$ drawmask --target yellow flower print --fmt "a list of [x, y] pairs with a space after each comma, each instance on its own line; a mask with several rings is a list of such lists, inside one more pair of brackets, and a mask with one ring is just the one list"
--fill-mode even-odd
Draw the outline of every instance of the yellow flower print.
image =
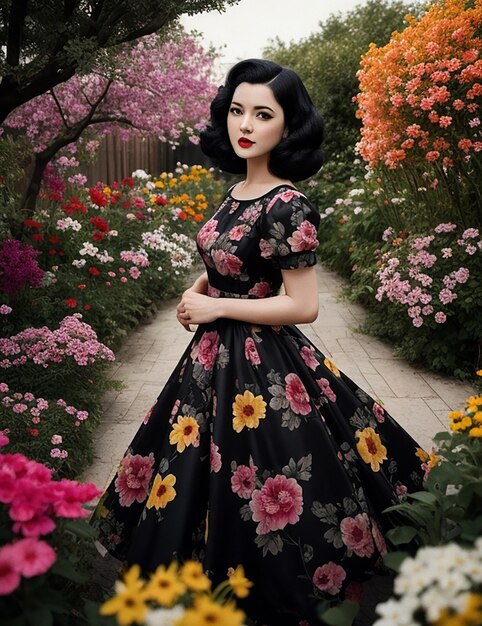
[[423, 449], [417, 446], [415, 455], [423, 462], [424, 462], [428, 461], [429, 457], [429, 454]]
[[245, 577], [244, 569], [242, 565], [238, 565], [234, 571], [229, 576], [228, 581], [235, 595], [239, 598], [246, 598], [249, 594], [249, 590], [254, 584]]
[[211, 586], [211, 581], [204, 573], [202, 564], [197, 561], [187, 561], [182, 567], [180, 571], [180, 577], [188, 589], [199, 592], [202, 591], [208, 591]]
[[172, 474], [168, 474], [164, 479], [157, 473], [146, 505], [148, 509], [153, 507], [157, 510], [160, 508], [165, 508], [169, 502], [173, 501], [176, 496], [176, 491], [173, 486], [176, 482], [176, 477]]
[[184, 592], [186, 588], [183, 582], [179, 579], [178, 572], [178, 566], [176, 562], [172, 562], [167, 569], [162, 565], [158, 567], [152, 575], [145, 589], [145, 595], [149, 600], [153, 600], [163, 607], [171, 607]]
[[356, 445], [358, 452], [364, 461], [371, 466], [372, 471], [376, 472], [380, 470], [380, 467], [383, 461], [387, 459], [387, 449], [381, 442], [380, 436], [370, 426], [361, 431], [357, 431], [355, 435], [359, 440]]
[[327, 358], [324, 359], [324, 364], [335, 376], [339, 377], [341, 376], [340, 372], [333, 362]]
[[197, 439], [199, 434], [199, 426], [197, 422], [194, 418], [187, 416], [179, 416], [176, 424], [175, 422], [173, 425], [169, 437], [169, 442], [172, 444], [177, 446], [177, 451], [181, 453], [190, 445], [194, 443]]
[[243, 612], [236, 609], [232, 603], [221, 605], [216, 603], [206, 595], [200, 595], [195, 598], [193, 608], [187, 609], [182, 617], [176, 624], [176, 626], [242, 626], [245, 617]]
[[129, 626], [134, 623], [143, 623], [148, 608], [146, 603], [147, 599], [145, 593], [144, 586], [145, 582], [140, 577], [140, 566], [134, 565], [125, 573], [123, 582], [116, 581], [116, 595], [112, 598], [102, 604], [99, 611], [101, 615], [116, 615], [116, 620], [120, 626]]
[[261, 395], [255, 396], [249, 391], [245, 391], [244, 394], [236, 394], [235, 401], [232, 405], [234, 418], [233, 421], [233, 427], [236, 432], [241, 432], [245, 426], [248, 428], [257, 428], [259, 425], [259, 420], [265, 418], [266, 404]]

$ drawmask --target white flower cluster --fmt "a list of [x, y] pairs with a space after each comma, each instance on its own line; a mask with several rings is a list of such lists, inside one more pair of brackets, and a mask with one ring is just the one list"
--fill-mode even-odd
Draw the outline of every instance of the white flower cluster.
[[171, 264], [173, 268], [188, 268], [192, 266], [193, 262], [193, 257], [190, 250], [185, 249], [189, 247], [192, 251], [192, 247], [188, 238], [183, 235], [179, 235], [173, 234], [171, 239], [165, 231], [165, 227], [161, 225], [159, 228], [151, 232], [146, 232], [142, 234], [142, 242], [149, 249], [163, 251], [169, 254]]
[[[400, 571], [395, 580], [394, 589], [399, 598], [389, 600], [378, 605], [376, 611], [381, 617], [372, 626], [418, 626], [422, 623], [436, 623], [444, 610], [462, 615], [467, 608], [470, 597], [482, 584], [482, 538], [479, 538], [472, 549], [466, 549], [454, 543], [443, 546], [421, 548], [414, 558], [406, 558], [402, 563]], [[423, 611], [426, 619], [421, 622], [413, 615], [418, 611]]]
[[75, 220], [70, 217], [65, 218], [57, 220], [56, 227], [57, 230], [65, 231], [68, 230], [78, 231], [82, 229], [81, 223]]
[[[114, 260], [107, 250], [100, 252], [98, 247], [89, 242], [84, 242], [82, 248], [79, 250], [79, 254], [83, 257], [88, 256], [95, 257], [99, 262], [104, 264], [112, 262]], [[79, 260], [74, 260], [71, 264], [79, 268], [84, 266], [86, 262], [84, 258]]]

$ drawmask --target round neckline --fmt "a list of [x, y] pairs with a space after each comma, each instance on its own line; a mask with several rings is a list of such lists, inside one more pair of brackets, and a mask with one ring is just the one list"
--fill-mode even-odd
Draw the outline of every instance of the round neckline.
[[263, 194], [255, 198], [241, 199], [234, 197], [231, 190], [227, 193], [234, 201], [239, 202], [253, 202], [261, 199], [268, 195], [279, 188], [286, 187], [295, 191], [299, 191], [293, 186], [288, 184], [281, 184], [272, 188]]

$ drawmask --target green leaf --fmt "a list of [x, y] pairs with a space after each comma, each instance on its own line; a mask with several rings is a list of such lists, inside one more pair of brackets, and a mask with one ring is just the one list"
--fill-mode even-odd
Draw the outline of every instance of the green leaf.
[[407, 497], [417, 501], [422, 502], [429, 505], [433, 505], [437, 503], [437, 499], [435, 495], [431, 493], [425, 491], [416, 492], [407, 494]]
[[51, 612], [47, 607], [41, 607], [33, 611], [26, 612], [27, 623], [31, 626], [53, 626], [53, 617]]
[[64, 523], [64, 528], [79, 537], [85, 539], [91, 539], [96, 537], [97, 533], [95, 529], [91, 526], [84, 520], [69, 520]]
[[395, 545], [399, 545], [409, 543], [418, 533], [417, 529], [413, 527], [409, 526], [401, 526], [394, 528], [387, 532], [387, 536], [390, 541]]
[[359, 604], [349, 601], [343, 601], [342, 603], [329, 609], [320, 616], [322, 621], [330, 626], [351, 626], [355, 617], [359, 611]]
[[398, 572], [401, 564], [405, 559], [411, 555], [407, 552], [403, 551], [397, 551], [395, 552], [390, 552], [385, 555], [383, 560], [386, 566], [394, 571]]
[[87, 624], [90, 626], [117, 626], [117, 621], [115, 616], [102, 616], [99, 614], [100, 604], [92, 601], [91, 600], [87, 600], [84, 605], [84, 615], [82, 616]]
[[88, 577], [87, 573], [83, 572], [76, 571], [72, 564], [69, 560], [65, 558], [59, 557], [51, 569], [51, 572], [77, 583], [83, 583], [87, 581]]

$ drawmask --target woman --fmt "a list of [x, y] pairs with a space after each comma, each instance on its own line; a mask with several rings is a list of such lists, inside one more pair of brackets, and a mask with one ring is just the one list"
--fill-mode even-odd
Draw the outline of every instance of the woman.
[[316, 606], [320, 601], [352, 593], [354, 584], [375, 568], [386, 549], [381, 528], [389, 527], [389, 518], [380, 511], [398, 501], [398, 496], [420, 484], [420, 466], [415, 455], [416, 443], [385, 411], [326, 359], [293, 324], [314, 321], [319, 310], [315, 268], [319, 214], [292, 183], [313, 175], [321, 166], [322, 121], [297, 74], [268, 61], [248, 60], [234, 66], [211, 106], [211, 123], [201, 137], [203, 150], [226, 171], [245, 174], [244, 180], [231, 189], [212, 218], [201, 229], [196, 240], [207, 270], [183, 295], [177, 310], [178, 321], [187, 329], [198, 324], [195, 335], [168, 382], [132, 442], [97, 512], [102, 541], [112, 553], [149, 571], [174, 559], [199, 558], [215, 583], [225, 579], [228, 569], [243, 564], [247, 578], [255, 582], [250, 594], [241, 605], [255, 623], [282, 626], [317, 623]]

